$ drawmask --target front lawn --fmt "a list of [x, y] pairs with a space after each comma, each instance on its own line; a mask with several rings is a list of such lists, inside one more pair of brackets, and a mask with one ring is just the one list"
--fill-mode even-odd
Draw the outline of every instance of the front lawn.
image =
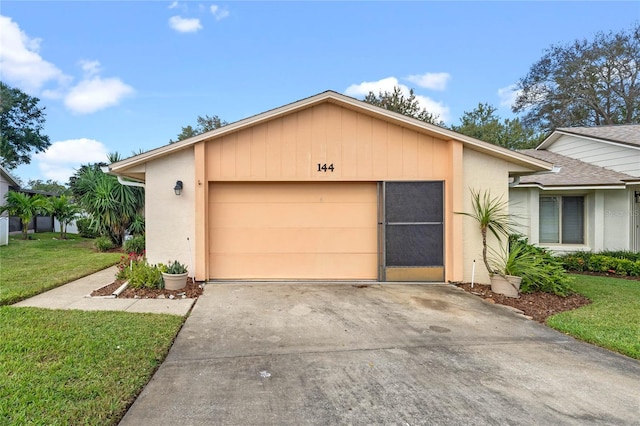
[[591, 299], [591, 304], [572, 311], [564, 312], [553, 316], [547, 319], [547, 324], [551, 327], [585, 341], [623, 354], [640, 360], [640, 281], [596, 276], [574, 275], [575, 279], [572, 285], [577, 292]]
[[93, 312], [50, 310], [35, 308], [0, 307], [0, 400], [0, 424], [95, 425], [116, 425], [165, 357], [184, 320], [180, 316], [118, 312]]
[[0, 247], [0, 305], [12, 304], [103, 269], [117, 263], [120, 258], [121, 253], [103, 253], [93, 250], [93, 240], [82, 238], [76, 235], [69, 235], [69, 240], [59, 240], [59, 233], [38, 233], [30, 234], [35, 240], [22, 240], [20, 235], [11, 236], [9, 245]]

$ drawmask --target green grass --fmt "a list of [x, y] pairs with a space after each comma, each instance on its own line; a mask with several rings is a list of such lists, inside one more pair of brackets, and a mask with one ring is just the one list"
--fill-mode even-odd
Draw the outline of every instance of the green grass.
[[0, 424], [95, 425], [116, 425], [165, 357], [185, 318], [171, 315], [48, 310], [36, 308], [5, 307], [0, 307], [0, 403]]
[[593, 303], [578, 309], [558, 314], [547, 319], [547, 325], [582, 340], [620, 353], [636, 359], [640, 359], [640, 281], [628, 280], [605, 277], [580, 275], [575, 275], [575, 279], [572, 285], [577, 292], [589, 298]]
[[12, 304], [103, 269], [117, 263], [120, 258], [121, 253], [104, 253], [96, 252], [93, 248], [93, 240], [82, 238], [76, 235], [69, 235], [69, 240], [58, 240], [59, 234], [55, 233], [30, 234], [35, 240], [22, 240], [20, 236], [11, 236], [9, 245], [0, 247], [0, 305]]

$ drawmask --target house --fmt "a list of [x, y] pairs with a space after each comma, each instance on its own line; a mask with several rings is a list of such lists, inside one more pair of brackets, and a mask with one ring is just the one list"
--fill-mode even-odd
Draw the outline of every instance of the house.
[[[145, 184], [146, 244], [148, 261], [155, 263], [176, 259], [189, 265], [197, 280], [308, 280], [451, 281], [471, 280], [474, 259], [480, 259], [482, 244], [477, 224], [455, 212], [471, 211], [470, 189], [490, 190], [493, 196], [508, 196], [509, 182], [520, 175], [553, 170], [551, 163], [493, 145], [333, 92], [327, 91], [185, 140], [155, 149], [109, 165], [109, 171], [126, 184]], [[488, 281], [488, 275], [478, 267], [476, 281]]]
[[534, 174], [522, 177], [510, 187], [510, 208], [520, 225], [518, 231], [528, 237], [530, 242], [549, 248], [556, 252], [618, 250], [640, 251], [640, 124], [588, 127], [558, 128], [534, 150], [524, 150], [520, 152], [553, 163], [559, 171], [555, 173]]
[[[19, 189], [19, 184], [16, 178], [14, 178], [6, 168], [0, 165], [0, 206], [5, 203], [6, 196], [10, 189]], [[7, 212], [3, 212], [0, 216], [0, 245], [8, 245], [9, 225], [9, 216]]]

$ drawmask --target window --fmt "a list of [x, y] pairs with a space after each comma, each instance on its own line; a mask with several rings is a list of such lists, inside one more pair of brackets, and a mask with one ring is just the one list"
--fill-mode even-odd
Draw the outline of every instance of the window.
[[539, 239], [540, 243], [576, 244], [584, 244], [584, 196], [541, 196], [539, 199], [539, 212], [540, 216], [539, 227]]

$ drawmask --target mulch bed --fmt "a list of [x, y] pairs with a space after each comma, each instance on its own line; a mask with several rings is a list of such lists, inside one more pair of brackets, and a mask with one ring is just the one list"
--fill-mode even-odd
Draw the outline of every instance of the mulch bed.
[[[152, 298], [173, 298], [177, 299], [186, 298], [197, 298], [203, 294], [203, 288], [198, 282], [194, 282], [192, 278], [188, 278], [186, 286], [182, 289], [178, 290], [154, 289], [145, 289], [147, 288], [138, 289], [127, 287], [117, 298], [143, 298], [147, 299]], [[110, 284], [94, 291], [91, 294], [92, 297], [99, 296], [109, 296], [125, 282], [121, 280], [117, 280]]]
[[491, 303], [495, 303], [510, 306], [520, 310], [527, 316], [540, 323], [544, 323], [548, 317], [561, 312], [572, 310], [591, 303], [589, 299], [579, 294], [575, 294], [565, 297], [557, 296], [552, 294], [540, 292], [525, 294], [521, 294], [519, 298], [511, 298], [501, 294], [493, 293], [490, 285], [476, 284], [471, 288], [471, 283], [457, 283], [456, 286], [464, 290], [482, 298]]

